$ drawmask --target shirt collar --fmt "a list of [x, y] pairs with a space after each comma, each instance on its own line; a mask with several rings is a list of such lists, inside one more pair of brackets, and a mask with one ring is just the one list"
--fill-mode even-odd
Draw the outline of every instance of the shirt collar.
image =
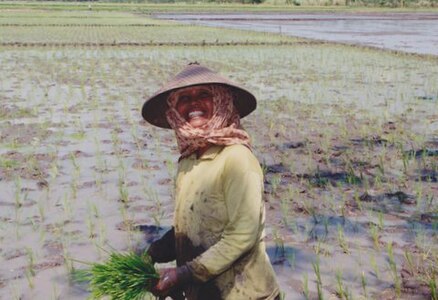
[[[224, 147], [225, 146], [217, 145], [213, 145], [210, 147], [198, 158], [196, 153], [191, 154], [190, 156], [186, 157], [186, 159], [195, 160], [213, 160], [221, 151]], [[179, 159], [179, 160], [180, 161], [182, 158]]]
[[224, 147], [225, 146], [213, 145], [207, 151], [203, 153], [199, 159], [202, 160], [212, 160], [221, 152]]

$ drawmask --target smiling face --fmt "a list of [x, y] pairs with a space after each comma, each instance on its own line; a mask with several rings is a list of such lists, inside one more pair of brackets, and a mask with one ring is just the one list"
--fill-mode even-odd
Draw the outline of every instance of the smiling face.
[[176, 109], [179, 114], [183, 118], [192, 126], [196, 128], [200, 127], [208, 122], [212, 118], [214, 105], [213, 100], [213, 95], [206, 87], [202, 86], [193, 86], [191, 87], [184, 88], [179, 91], [176, 105]]

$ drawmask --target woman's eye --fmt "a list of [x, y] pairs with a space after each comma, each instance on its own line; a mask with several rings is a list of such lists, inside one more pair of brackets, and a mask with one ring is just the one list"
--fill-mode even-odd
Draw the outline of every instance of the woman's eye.
[[199, 97], [203, 99], [211, 97], [210, 96], [210, 94], [206, 92], [202, 92]]
[[178, 102], [181, 103], [187, 102], [189, 99], [189, 97], [187, 96], [181, 96], [178, 98]]

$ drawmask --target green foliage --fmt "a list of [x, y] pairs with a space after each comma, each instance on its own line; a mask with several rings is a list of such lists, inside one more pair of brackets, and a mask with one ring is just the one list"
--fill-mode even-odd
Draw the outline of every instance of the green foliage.
[[132, 252], [126, 253], [117, 253], [113, 252], [104, 264], [97, 263], [91, 264], [90, 270], [77, 270], [72, 275], [72, 280], [76, 282], [89, 282], [92, 299], [98, 299], [109, 295], [110, 299], [125, 300], [141, 300], [150, 291], [155, 284], [159, 276], [149, 256], [145, 253], [139, 255]]

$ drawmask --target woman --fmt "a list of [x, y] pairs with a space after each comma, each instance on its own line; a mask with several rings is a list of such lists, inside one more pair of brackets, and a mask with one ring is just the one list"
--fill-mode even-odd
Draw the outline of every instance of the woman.
[[195, 63], [189, 65], [143, 105], [142, 115], [150, 123], [161, 128], [170, 128], [175, 131], [179, 149], [181, 155], [176, 179], [174, 227], [159, 240], [152, 243], [148, 251], [154, 262], [168, 262], [176, 259], [177, 267], [160, 270], [160, 278], [153, 293], [161, 297], [169, 295], [175, 299], [211, 300], [216, 299], [278, 299], [279, 288], [263, 242], [264, 208], [262, 199], [263, 189], [263, 176], [259, 163], [251, 151], [249, 136], [240, 125], [240, 119], [254, 110], [256, 106], [256, 100], [253, 95], [241, 87], [206, 68]]

